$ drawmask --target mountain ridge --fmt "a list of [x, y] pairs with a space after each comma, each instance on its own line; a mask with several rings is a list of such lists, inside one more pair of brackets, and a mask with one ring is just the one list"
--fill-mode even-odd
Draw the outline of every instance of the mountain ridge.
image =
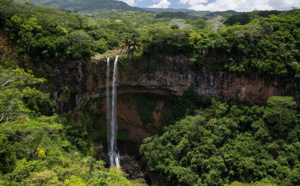
[[38, 5], [55, 8], [57, 9], [78, 12], [94, 11], [99, 10], [106, 10], [119, 9], [125, 11], [136, 11], [145, 12], [145, 10], [141, 8], [135, 7], [130, 6], [124, 2], [115, 0], [88, 0], [84, 1], [80, 0], [79, 1], [73, 0], [67, 0], [63, 1], [55, 0], [19, 0], [17, 1], [32, 3]]
[[163, 9], [165, 8], [142, 8], [131, 6], [126, 3], [122, 1], [114, 0], [84, 0], [86, 1], [80, 0], [67, 0], [63, 1], [57, 0], [18, 0], [16, 1], [23, 2], [32, 3], [36, 5], [44, 6], [58, 9], [62, 11], [73, 12], [87, 12], [107, 10], [111, 10], [115, 9], [119, 10], [128, 11], [147, 12], [152, 13], [161, 13], [168, 12], [175, 13], [180, 12], [191, 15], [200, 17], [207, 14], [215, 14], [230, 13], [233, 15], [237, 15], [241, 12], [229, 11], [212, 12], [208, 11], [197, 11], [189, 9], [182, 8], [178, 9], [169, 8]]

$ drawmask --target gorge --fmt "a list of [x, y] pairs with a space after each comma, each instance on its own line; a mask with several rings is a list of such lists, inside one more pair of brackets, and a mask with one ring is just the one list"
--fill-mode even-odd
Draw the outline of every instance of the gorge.
[[[152, 182], [155, 182], [157, 175], [151, 175], [147, 174], [145, 169], [141, 172], [141, 164], [142, 160], [139, 154], [138, 149], [144, 139], [158, 133], [162, 130], [166, 124], [166, 109], [170, 109], [180, 102], [177, 101], [191, 87], [194, 94], [198, 96], [209, 96], [218, 97], [226, 101], [233, 99], [243, 101], [247, 101], [253, 104], [258, 103], [263, 103], [272, 96], [287, 96], [293, 95], [296, 101], [299, 100], [299, 93], [290, 91], [292, 85], [288, 83], [284, 85], [276, 81], [268, 82], [263, 76], [255, 74], [250, 75], [232, 74], [220, 71], [211, 73], [195, 71], [189, 67], [189, 58], [182, 56], [171, 57], [169, 56], [164, 57], [166, 65], [147, 72], [140, 73], [134, 68], [126, 68], [126, 65], [135, 66], [123, 56], [120, 55], [117, 81], [118, 85], [117, 120], [119, 126], [118, 133], [118, 143], [120, 147], [121, 163], [122, 168], [127, 172], [130, 178], [134, 179], [151, 177]], [[96, 117], [91, 123], [101, 123], [101, 130], [105, 129], [106, 119], [100, 116], [108, 112], [105, 108], [109, 108], [108, 103], [104, 101], [106, 84], [105, 68], [110, 68], [104, 58], [98, 61], [94, 60], [88, 63], [78, 61], [69, 69], [59, 69], [60, 77], [65, 77], [72, 72], [68, 70], [76, 71], [74, 79], [80, 81], [73, 84], [72, 90], [76, 90], [68, 102], [59, 103], [61, 112], [66, 112], [73, 109], [77, 106], [93, 108], [88, 112], [94, 112]], [[105, 141], [105, 134], [101, 134], [93, 138], [97, 141]], [[149, 59], [149, 63], [160, 65], [161, 60]], [[44, 68], [51, 69], [51, 63], [39, 68]], [[106, 145], [97, 142], [95, 148]], [[95, 128], [91, 124], [86, 124], [91, 126], [91, 130], [100, 130]], [[142, 112], [148, 115], [149, 119], [145, 119]], [[100, 155], [101, 159], [106, 159], [105, 155]], [[176, 114], [167, 117], [174, 119]], [[152, 103], [146, 104], [147, 99]], [[110, 57], [111, 60], [117, 60], [113, 57]], [[53, 93], [60, 96], [60, 93]]]
[[[300, 185], [300, 117], [299, 113], [300, 97], [300, 29], [300, 10], [295, 8], [289, 11], [256, 11], [233, 16], [225, 12], [170, 12], [154, 13], [113, 10], [89, 11], [73, 15], [71, 8], [64, 12], [31, 4], [5, 0], [0, 2], [0, 177], [0, 185], [136, 185], [251, 185]], [[50, 3], [46, 0], [42, 2], [54, 6], [56, 2]], [[225, 22], [221, 15], [229, 19]], [[76, 6], [70, 0], [69, 5]]]

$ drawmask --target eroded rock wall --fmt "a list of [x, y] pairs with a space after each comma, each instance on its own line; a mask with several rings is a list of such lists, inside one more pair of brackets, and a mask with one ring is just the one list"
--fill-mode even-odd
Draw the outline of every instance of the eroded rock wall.
[[[125, 77], [118, 76], [118, 94], [131, 93], [143, 93], [148, 92], [160, 95], [173, 95], [180, 96], [193, 84], [195, 91], [198, 95], [213, 96], [220, 97], [225, 100], [234, 99], [245, 101], [252, 103], [262, 103], [270, 97], [274, 95], [283, 96], [293, 96], [299, 101], [299, 92], [294, 94], [286, 92], [286, 87], [278, 85], [277, 81], [267, 82], [264, 77], [257, 74], [249, 75], [242, 75], [226, 73], [221, 71], [212, 73], [206, 72], [198, 72], [188, 67], [187, 58], [183, 56], [179, 57], [166, 57], [167, 64], [165, 67], [161, 67], [155, 71], [139, 74], [134, 73]], [[83, 81], [80, 83], [83, 85], [76, 95], [76, 106], [89, 99], [104, 96], [105, 84], [105, 73], [97, 70], [98, 69], [105, 69], [106, 63], [104, 62], [96, 63], [88, 63], [83, 71]], [[169, 67], [176, 63], [179, 64], [180, 68]], [[119, 68], [119, 72], [121, 74], [122, 68]]]
[[[181, 96], [192, 84], [197, 95], [212, 96], [223, 98], [224, 100], [235, 99], [245, 101], [252, 103], [261, 103], [265, 101], [270, 97], [275, 95], [280, 96], [293, 96], [300, 105], [300, 93], [297, 89], [297, 84], [291, 80], [285, 80], [281, 85], [276, 81], [267, 81], [263, 76], [256, 74], [249, 75], [237, 74], [219, 71], [217, 72], [197, 71], [189, 67], [189, 59], [183, 56], [169, 57], [164, 57], [165, 65], [159, 67], [154, 70], [150, 70], [142, 73], [138, 72], [133, 65], [129, 68], [120, 58], [118, 70], [118, 94], [135, 93], [152, 93], [160, 95], [172, 95]], [[59, 82], [53, 95], [54, 99], [59, 99], [63, 94], [66, 98], [66, 92], [62, 86], [68, 86], [72, 88], [72, 92], [67, 101], [63, 101], [59, 102], [59, 106], [60, 112], [66, 112], [86, 101], [91, 99], [105, 96], [106, 68], [106, 60], [93, 60], [89, 62], [74, 61], [72, 66], [66, 67], [60, 67], [56, 64], [51, 62], [39, 67], [40, 71], [47, 70], [53, 70], [58, 74]], [[156, 63], [154, 59], [149, 59], [150, 63]], [[115, 60], [112, 57], [111, 61]]]

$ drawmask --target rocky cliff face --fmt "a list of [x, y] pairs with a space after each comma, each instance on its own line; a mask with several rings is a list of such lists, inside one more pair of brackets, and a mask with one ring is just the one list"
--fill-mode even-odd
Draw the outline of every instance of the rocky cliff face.
[[[120, 59], [118, 70], [118, 94], [133, 93], [152, 93], [160, 95], [172, 95], [181, 96], [187, 88], [193, 85], [197, 95], [214, 96], [222, 98], [225, 100], [234, 99], [245, 101], [252, 103], [262, 103], [270, 97], [275, 95], [280, 96], [293, 96], [300, 105], [300, 91], [295, 91], [297, 84], [287, 79], [282, 87], [277, 81], [267, 82], [264, 77], [257, 74], [249, 75], [242, 75], [226, 73], [221, 71], [212, 73], [208, 72], [201, 72], [190, 69], [188, 65], [189, 59], [183, 56], [177, 56], [175, 57], [165, 57], [166, 64], [153, 70], [140, 73], [134, 69], [134, 65], [129, 68]], [[68, 86], [72, 88], [72, 92], [69, 96], [67, 101], [60, 102], [60, 111], [65, 112], [70, 110], [84, 102], [93, 98], [104, 97], [106, 77], [105, 78], [106, 60], [96, 60], [84, 63], [80, 61], [74, 62], [71, 68], [60, 68], [53, 64], [49, 63], [40, 67], [40, 70], [47, 70], [51, 69], [58, 73], [59, 81], [56, 88], [57, 91], [53, 92], [53, 97], [57, 99], [62, 95], [66, 96], [66, 91], [64, 91], [63, 86]], [[152, 58], [151, 63], [156, 63]]]
[[277, 85], [276, 81], [269, 83], [266, 82], [263, 78], [256, 75], [246, 77], [244, 76], [239, 76], [235, 74], [226, 74], [222, 72], [218, 72], [213, 74], [194, 74], [193, 82], [195, 83], [195, 90], [198, 95], [204, 95], [215, 96], [223, 98], [224, 100], [235, 99], [243, 101], [247, 101], [251, 103], [259, 103], [263, 102], [273, 95], [279, 95], [283, 91], [282, 88], [275, 86]]
[[[181, 96], [185, 90], [193, 84], [195, 91], [198, 95], [213, 96], [220, 97], [225, 100], [234, 99], [245, 101], [252, 103], [262, 103], [270, 97], [274, 95], [283, 96], [294, 96], [299, 104], [300, 92], [288, 93], [287, 87], [279, 86], [277, 81], [267, 82], [263, 77], [256, 74], [247, 76], [227, 73], [221, 71], [212, 73], [206, 72], [197, 72], [188, 68], [188, 59], [182, 56], [172, 58], [170, 57], [166, 57], [167, 65], [159, 68], [157, 70], [140, 74], [138, 73], [127, 74], [122, 76], [122, 61], [120, 61], [118, 84], [118, 94], [131, 93], [141, 93], [148, 92], [161, 95], [171, 95]], [[76, 85], [76, 105], [90, 99], [104, 96], [105, 91], [105, 74], [103, 70], [106, 66], [106, 62], [93, 62], [85, 65], [79, 64], [77, 66], [78, 79], [81, 79], [80, 83]], [[177, 63], [176, 67], [172, 66]]]

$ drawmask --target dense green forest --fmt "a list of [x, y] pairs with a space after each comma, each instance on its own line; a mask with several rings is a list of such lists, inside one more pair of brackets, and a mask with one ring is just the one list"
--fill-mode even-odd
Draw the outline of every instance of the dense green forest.
[[[92, 19], [73, 14], [60, 12], [54, 9], [37, 6], [30, 4], [18, 5], [20, 8], [10, 11], [6, 9], [2, 20], [2, 24], [10, 39], [15, 40], [18, 44], [18, 52], [34, 56], [42, 54], [42, 58], [55, 58], [61, 62], [83, 58], [88, 59], [95, 54], [103, 53], [109, 50], [123, 46], [128, 48], [127, 52], [133, 53], [129, 50], [137, 49], [135, 58], [152, 55], [173, 55], [182, 54], [190, 57], [193, 64], [199, 70], [207, 69], [212, 70], [223, 70], [232, 72], [245, 73], [259, 72], [272, 78], [280, 76], [282, 77], [299, 76], [299, 17], [299, 11], [295, 9], [286, 13], [282, 13], [276, 16], [277, 11], [262, 13], [254, 12], [252, 18], [245, 17], [248, 24], [241, 25], [237, 23], [231, 26], [225, 26], [225, 17], [218, 16], [211, 20], [206, 21], [183, 13], [161, 13], [155, 14], [136, 12], [123, 12], [118, 10], [99, 12], [92, 12]], [[243, 13], [238, 20], [245, 19]], [[260, 15], [268, 17], [263, 19]], [[138, 46], [139, 41], [142, 45]]]
[[253, 106], [242, 104], [238, 104], [234, 102], [224, 103], [213, 99], [210, 107], [199, 109], [194, 115], [185, 117], [185, 118], [168, 127], [163, 134], [150, 137], [145, 139], [143, 144], [140, 149], [141, 153], [147, 157], [150, 170], [157, 172], [169, 181], [171, 185], [192, 185], [196, 183], [198, 185], [220, 185], [232, 183], [237, 180], [245, 183], [260, 181], [262, 185], [268, 184], [289, 185], [300, 185], [300, 165], [299, 158], [300, 146], [299, 139], [300, 135], [299, 114], [294, 110], [296, 103], [289, 97], [274, 97], [268, 99], [266, 106]]
[[[248, 75], [258, 73], [269, 81], [276, 80], [281, 84], [283, 79], [293, 79], [295, 86], [291, 91], [299, 91], [300, 83], [300, 10], [294, 9], [286, 12], [272, 11], [256, 11], [249, 13], [219, 12], [214, 14], [207, 12], [162, 12], [152, 13], [133, 9], [129, 11], [88, 9], [80, 4], [74, 5], [74, 1], [66, 1], [64, 6], [55, 4], [57, 1], [38, 1], [38, 4], [64, 9], [64, 12], [28, 3], [21, 3], [8, 0], [0, 0], [0, 106], [0, 185], [140, 185], [140, 183], [127, 180], [122, 171], [114, 168], [107, 169], [103, 160], [98, 159], [93, 147], [93, 136], [86, 123], [90, 121], [87, 117], [93, 114], [84, 114], [80, 107], [69, 113], [58, 113], [58, 102], [67, 102], [68, 95], [55, 100], [49, 95], [58, 79], [55, 71], [42, 72], [34, 68], [39, 63], [53, 62], [57, 65], [67, 68], [77, 60], [89, 63], [92, 56], [101, 56], [105, 53], [114, 55], [114, 49], [122, 49], [121, 59], [128, 64], [122, 70], [133, 69], [137, 73], [153, 71], [162, 66], [166, 66], [163, 56], [172, 56], [183, 55], [189, 58], [189, 66], [193, 71], [212, 73], [216, 71]], [[177, 102], [169, 105], [169, 110], [164, 109], [161, 130], [158, 134], [145, 139], [139, 153], [147, 160], [148, 170], [162, 177], [169, 185], [215, 185], [251, 183], [255, 185], [300, 185], [300, 118], [296, 103], [292, 97], [271, 97], [264, 104], [257, 105], [236, 101], [224, 102], [216, 98], [197, 97], [191, 87]], [[146, 123], [154, 119], [145, 114], [153, 112], [142, 107], [148, 105], [154, 109], [153, 98], [141, 97], [138, 107], [142, 120]], [[72, 116], [80, 112], [82, 123], [73, 122]], [[64, 86], [65, 95], [71, 94], [74, 89]], [[69, 12], [83, 11], [82, 15]], [[160, 59], [153, 63], [149, 59]], [[125, 6], [122, 1], [120, 5]]]

